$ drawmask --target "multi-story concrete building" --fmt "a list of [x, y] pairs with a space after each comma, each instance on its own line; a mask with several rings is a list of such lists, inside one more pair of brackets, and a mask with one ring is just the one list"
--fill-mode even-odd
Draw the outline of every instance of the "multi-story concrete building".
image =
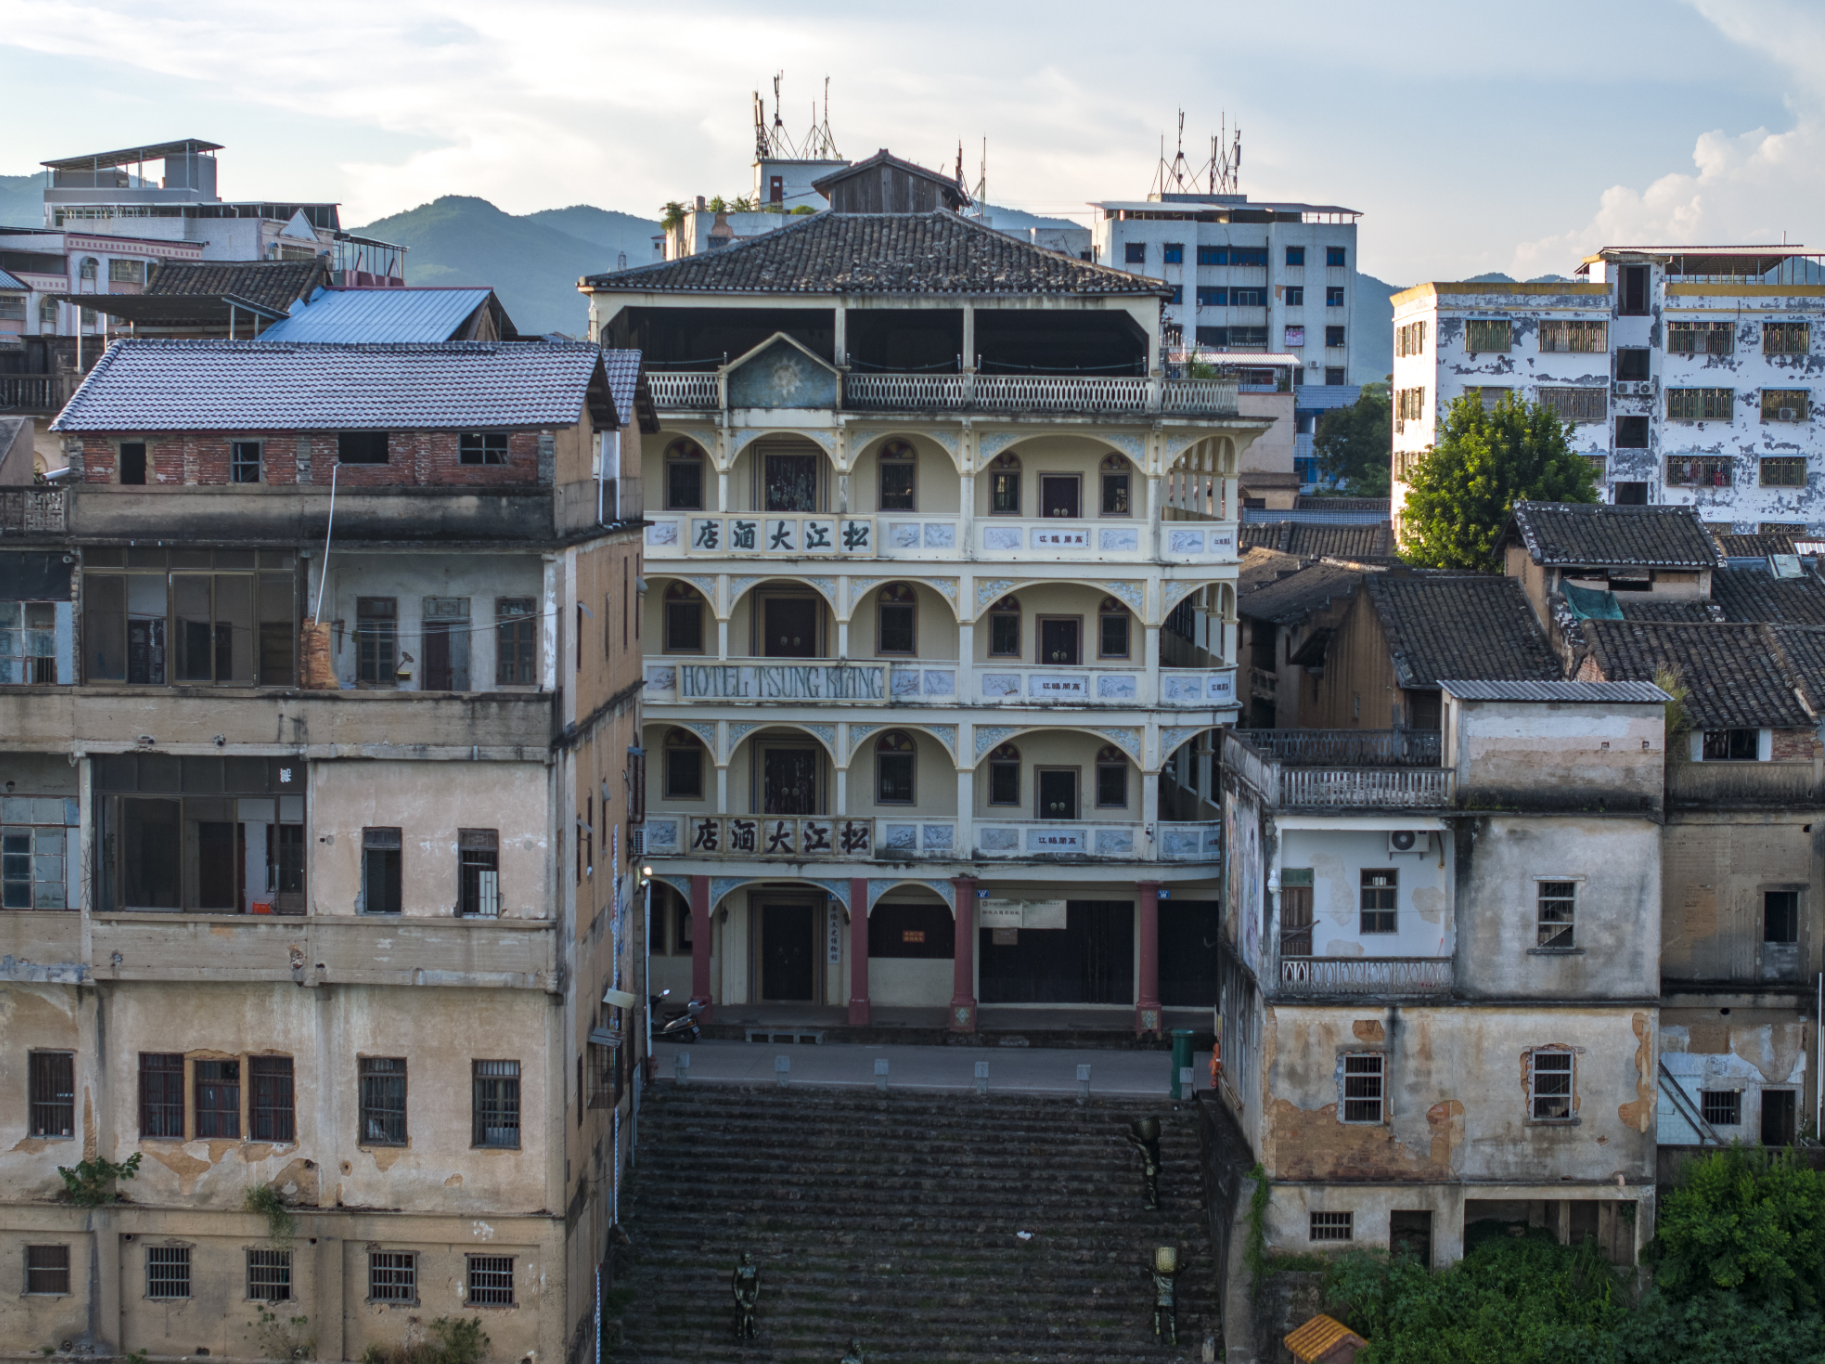
[[1506, 395], [1551, 405], [1568, 425], [1573, 447], [1596, 464], [1604, 500], [1622, 504], [1691, 505], [1716, 529], [1817, 534], [1825, 530], [1820, 488], [1821, 428], [1811, 406], [1811, 380], [1825, 307], [1817, 257], [1779, 248], [1605, 248], [1582, 263], [1571, 281], [1516, 284], [1430, 282], [1395, 295], [1393, 498], [1397, 525], [1412, 463], [1435, 444], [1444, 410], [1459, 396], [1475, 392], [1490, 406]]
[[[1565, 1242], [1594, 1236], [1611, 1259], [1630, 1264], [1653, 1233], [1664, 693], [1649, 683], [1445, 682], [1442, 730], [1233, 730], [1224, 735], [1222, 779], [1228, 879], [1223, 939], [1221, 1098], [1242, 1128], [1268, 1179], [1267, 1247], [1281, 1252], [1404, 1246], [1437, 1266], [1459, 1257], [1479, 1222], [1548, 1226]], [[1247, 1320], [1246, 1298], [1234, 1298], [1229, 1320]]]
[[1163, 378], [1158, 283], [1042, 250], [982, 227], [933, 199], [902, 213], [877, 210], [899, 192], [937, 195], [947, 182], [885, 155], [821, 182], [833, 208], [725, 250], [584, 280], [595, 336], [645, 351], [662, 428], [642, 466], [652, 505], [646, 537], [648, 856], [663, 887], [663, 941], [655, 927], [654, 981], [713, 1006], [835, 1006], [865, 1024], [873, 1006], [903, 1005], [971, 1031], [980, 1005], [1073, 1004], [1106, 1008], [1113, 1023], [1158, 1032], [1163, 1006], [1210, 1003], [1217, 839], [1207, 734], [1235, 714], [1233, 593], [1239, 456], [1268, 423], [1238, 416], [1234, 381]]
[[1340, 387], [1351, 384], [1358, 211], [1332, 205], [1252, 202], [1244, 195], [1165, 194], [1138, 201], [1094, 202], [1093, 259], [1161, 281], [1167, 290], [1164, 315], [1169, 350], [1289, 353], [1299, 358], [1298, 384]]
[[[7, 1020], [0, 1063], [0, 1270], [16, 1287], [0, 1303], [0, 1336], [15, 1348], [130, 1354], [357, 1359], [444, 1316], [480, 1314], [497, 1358], [585, 1358], [631, 1116], [642, 982], [635, 843], [641, 792], [638, 619], [641, 434], [651, 427], [635, 355], [576, 344], [325, 345], [124, 340], [113, 345], [58, 420], [73, 477], [66, 486], [0, 492], [0, 830], [0, 1016]], [[73, 1207], [58, 1170], [138, 1162], [121, 1201]]]

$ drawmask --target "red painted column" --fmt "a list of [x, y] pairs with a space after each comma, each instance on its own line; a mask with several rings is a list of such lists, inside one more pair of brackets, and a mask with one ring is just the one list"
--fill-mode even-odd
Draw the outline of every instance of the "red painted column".
[[955, 905], [954, 986], [950, 1009], [949, 1028], [954, 1031], [974, 1033], [977, 1026], [977, 1003], [974, 993], [974, 952], [976, 929], [974, 912], [977, 887], [976, 877], [953, 877]]
[[1160, 882], [1137, 882], [1139, 925], [1139, 977], [1136, 1007], [1136, 1031], [1141, 1035], [1163, 1033], [1162, 1012], [1159, 996], [1159, 956], [1158, 911]]
[[712, 938], [710, 892], [710, 877], [694, 874], [691, 878], [692, 951], [692, 1002], [703, 1005], [699, 1020], [706, 1023], [712, 1020], [711, 987], [711, 952]]
[[867, 1026], [871, 1018], [869, 995], [869, 926], [868, 881], [863, 878], [850, 878], [850, 991], [848, 1021], [851, 1026]]

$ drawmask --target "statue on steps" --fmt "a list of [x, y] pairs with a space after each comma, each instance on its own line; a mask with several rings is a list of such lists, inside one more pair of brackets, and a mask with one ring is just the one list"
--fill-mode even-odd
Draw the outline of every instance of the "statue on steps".
[[760, 1277], [758, 1268], [754, 1264], [751, 1254], [744, 1252], [733, 1272], [731, 1284], [736, 1310], [736, 1338], [741, 1341], [753, 1340], [756, 1334], [756, 1312], [760, 1290]]
[[1160, 1119], [1155, 1115], [1131, 1122], [1126, 1139], [1135, 1149], [1141, 1158], [1144, 1206], [1152, 1210], [1159, 1210], [1158, 1180], [1160, 1171], [1160, 1151], [1159, 1144], [1161, 1129]]
[[839, 1362], [839, 1364], [866, 1364], [861, 1343], [859, 1337], [852, 1337], [848, 1351]]
[[1173, 1347], [1178, 1346], [1176, 1316], [1175, 1281], [1181, 1270], [1176, 1246], [1156, 1247], [1151, 1273], [1155, 1290], [1155, 1302], [1153, 1312], [1153, 1327], [1156, 1338], [1164, 1340]]

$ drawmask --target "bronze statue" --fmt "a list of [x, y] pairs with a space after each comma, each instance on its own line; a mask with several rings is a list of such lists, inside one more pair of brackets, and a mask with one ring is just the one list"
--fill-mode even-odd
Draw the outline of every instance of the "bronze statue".
[[760, 1290], [759, 1269], [754, 1265], [751, 1254], [743, 1253], [732, 1275], [731, 1285], [736, 1309], [736, 1338], [741, 1341], [752, 1340], [756, 1334], [756, 1312]]
[[1156, 1116], [1132, 1121], [1126, 1138], [1141, 1157], [1144, 1205], [1149, 1209], [1158, 1210], [1160, 1206], [1158, 1188], [1160, 1165], [1159, 1143], [1161, 1128], [1160, 1119]]
[[843, 1356], [838, 1364], [866, 1364], [861, 1343], [859, 1337], [852, 1337], [848, 1353]]
[[1165, 1339], [1173, 1348], [1178, 1345], [1176, 1315], [1175, 1280], [1181, 1271], [1176, 1247], [1157, 1247], [1151, 1272], [1155, 1290], [1155, 1303], [1153, 1311], [1153, 1327], [1156, 1338]]

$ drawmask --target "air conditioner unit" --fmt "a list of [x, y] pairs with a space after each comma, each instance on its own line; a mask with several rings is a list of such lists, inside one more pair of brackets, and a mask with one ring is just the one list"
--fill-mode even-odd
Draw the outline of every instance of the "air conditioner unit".
[[1388, 851], [1390, 855], [1405, 853], [1425, 855], [1429, 848], [1429, 834], [1424, 831], [1401, 830], [1388, 832]]
[[638, 859], [645, 857], [645, 828], [633, 828], [628, 831], [629, 851], [630, 858]]
[[1797, 420], [1797, 409], [1790, 407], [1783, 407], [1777, 410], [1778, 420], [1789, 421]]
[[1636, 393], [1640, 396], [1651, 396], [1653, 389], [1652, 382], [1641, 382], [1636, 387]]

